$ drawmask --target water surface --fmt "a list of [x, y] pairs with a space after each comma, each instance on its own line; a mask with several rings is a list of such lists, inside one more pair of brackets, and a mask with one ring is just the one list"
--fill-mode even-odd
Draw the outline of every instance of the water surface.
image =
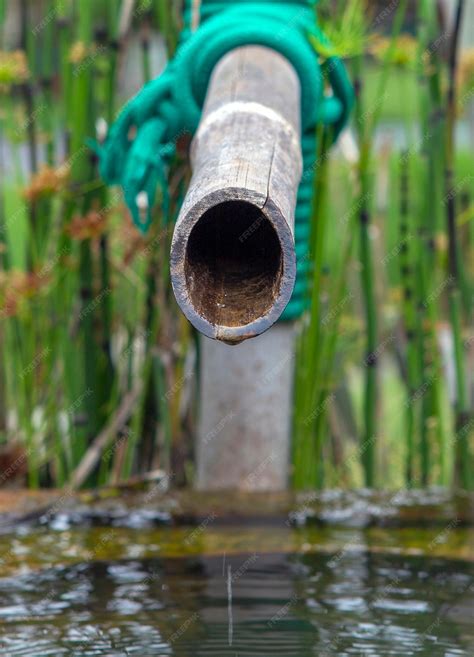
[[252, 552], [205, 556], [96, 560], [91, 552], [89, 560], [65, 566], [49, 567], [0, 579], [0, 643], [2, 655], [40, 657], [115, 655], [218, 657], [282, 655], [289, 657], [363, 655], [378, 657], [384, 655], [469, 656], [474, 654], [474, 571], [472, 562], [431, 557], [388, 554], [352, 549], [348, 544], [332, 554], [310, 552], [304, 554]]

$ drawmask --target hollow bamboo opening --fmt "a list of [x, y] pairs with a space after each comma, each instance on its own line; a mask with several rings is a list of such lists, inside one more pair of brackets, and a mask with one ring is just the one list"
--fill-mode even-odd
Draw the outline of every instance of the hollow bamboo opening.
[[185, 255], [185, 276], [190, 299], [196, 311], [211, 324], [232, 327], [243, 326], [263, 316], [273, 305], [279, 294], [283, 271], [283, 256], [280, 241], [272, 224], [259, 208], [248, 202], [237, 200], [230, 200], [218, 204], [206, 211], [192, 229], [187, 243]]

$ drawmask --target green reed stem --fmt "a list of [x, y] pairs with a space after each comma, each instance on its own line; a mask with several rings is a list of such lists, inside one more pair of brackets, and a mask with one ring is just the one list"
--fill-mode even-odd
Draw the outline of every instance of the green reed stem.
[[357, 168], [357, 173], [359, 185], [359, 251], [361, 267], [361, 282], [364, 300], [366, 339], [366, 362], [364, 402], [363, 414], [364, 422], [361, 444], [361, 451], [364, 470], [365, 485], [373, 488], [375, 481], [375, 439], [377, 404], [377, 358], [376, 354], [377, 340], [377, 313], [374, 292], [373, 278], [374, 274], [370, 241], [370, 218], [369, 200], [371, 196], [371, 184], [369, 173], [371, 150], [371, 140], [365, 123], [362, 93], [362, 61], [360, 56], [355, 59], [355, 77], [354, 82], [356, 94], [355, 117], [360, 153]]
[[[461, 292], [459, 267], [460, 255], [456, 217], [454, 178], [455, 154], [456, 96], [455, 90], [458, 58], [458, 45], [464, 4], [464, 0], [457, 0], [455, 20], [449, 55], [447, 104], [446, 111], [446, 168], [445, 173], [446, 213], [448, 240], [449, 304], [455, 354], [456, 390], [456, 431], [460, 430], [467, 420], [469, 412], [469, 406], [466, 383], [466, 375], [461, 323]], [[457, 452], [456, 465], [461, 485], [468, 490], [471, 486], [471, 457], [469, 452], [468, 433], [457, 440]]]
[[318, 467], [320, 454], [321, 436], [316, 436], [314, 417], [321, 381], [320, 377], [321, 353], [321, 286], [325, 249], [327, 225], [327, 180], [328, 164], [326, 155], [328, 146], [327, 137], [321, 131], [317, 140], [318, 148], [316, 156], [317, 167], [313, 182], [313, 193], [311, 251], [312, 260], [311, 281], [311, 302], [308, 325], [303, 331], [298, 349], [298, 360], [295, 399], [295, 423], [294, 472], [293, 481], [295, 488], [300, 489], [314, 487], [318, 480]]
[[403, 310], [405, 330], [407, 361], [407, 395], [405, 407], [406, 427], [406, 455], [405, 476], [408, 487], [413, 486], [415, 466], [415, 405], [413, 396], [416, 391], [418, 376], [418, 366], [415, 336], [416, 326], [416, 316], [413, 304], [414, 300], [413, 261], [413, 255], [410, 246], [411, 239], [409, 185], [409, 150], [401, 157], [400, 170], [400, 210], [399, 214], [400, 264], [400, 275], [403, 292]]

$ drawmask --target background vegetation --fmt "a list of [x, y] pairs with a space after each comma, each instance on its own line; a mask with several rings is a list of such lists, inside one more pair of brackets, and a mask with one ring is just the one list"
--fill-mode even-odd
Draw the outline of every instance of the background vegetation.
[[[193, 445], [199, 355], [195, 335], [177, 309], [169, 284], [168, 258], [172, 227], [189, 175], [186, 157], [189, 140], [184, 136], [170, 174], [171, 205], [165, 211], [158, 206], [150, 233], [143, 239], [133, 227], [118, 190], [106, 188], [98, 177], [96, 157], [88, 145], [92, 138], [100, 141], [127, 96], [160, 71], [160, 46], [172, 55], [182, 19], [179, 4], [164, 0], [41, 0], [0, 1], [0, 139], [2, 172], [0, 195], [0, 454], [4, 484], [27, 478], [30, 486], [99, 485], [172, 472], [176, 485], [193, 481]], [[322, 59], [334, 53], [344, 57], [355, 84], [357, 99], [351, 129], [337, 149], [328, 154], [322, 137], [315, 169], [302, 175], [314, 177], [314, 218], [309, 257], [313, 261], [311, 309], [299, 322], [293, 441], [293, 485], [297, 488], [365, 485], [385, 487], [451, 485], [472, 488], [473, 385], [474, 159], [468, 118], [474, 98], [474, 50], [458, 48], [463, 2], [458, 0], [454, 19], [443, 12], [443, 1], [393, 2], [385, 6], [353, 0], [320, 3], [320, 16], [333, 42], [333, 52], [315, 42]]]

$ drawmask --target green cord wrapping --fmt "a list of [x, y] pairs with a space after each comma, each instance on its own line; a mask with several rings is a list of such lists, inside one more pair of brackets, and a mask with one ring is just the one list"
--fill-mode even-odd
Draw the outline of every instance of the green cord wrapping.
[[[167, 168], [174, 153], [177, 137], [185, 131], [194, 132], [198, 126], [210, 76], [215, 65], [228, 52], [237, 47], [251, 44], [267, 46], [279, 52], [290, 61], [299, 75], [301, 86], [303, 174], [298, 193], [295, 217], [295, 244], [297, 263], [297, 277], [293, 295], [282, 316], [285, 321], [302, 315], [308, 299], [307, 291], [311, 261], [308, 255], [313, 174], [316, 166], [316, 124], [330, 125], [335, 140], [347, 121], [353, 101], [353, 92], [342, 62], [336, 58], [325, 60], [326, 75], [334, 95], [324, 96], [323, 75], [318, 56], [308, 38], [313, 35], [319, 42], [326, 41], [317, 24], [314, 2], [310, 0], [236, 0], [201, 0], [199, 29], [191, 33], [192, 0], [186, 0], [183, 29], [177, 51], [162, 75], [146, 84], [141, 91], [126, 104], [117, 120], [111, 127], [105, 143], [99, 148], [101, 177], [109, 184], [120, 184], [135, 224], [144, 233], [149, 228], [157, 185], [162, 191], [163, 203], [167, 204]], [[148, 209], [145, 219], [141, 218], [136, 202], [137, 195], [144, 190], [148, 198]], [[134, 139], [129, 135], [135, 129]]]

